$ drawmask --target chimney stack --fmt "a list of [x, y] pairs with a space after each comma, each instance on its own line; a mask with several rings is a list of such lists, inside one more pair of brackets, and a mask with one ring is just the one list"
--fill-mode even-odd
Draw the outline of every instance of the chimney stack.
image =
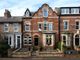
[[11, 16], [11, 14], [9, 10], [5, 9], [4, 16], [6, 18], [10, 18]]

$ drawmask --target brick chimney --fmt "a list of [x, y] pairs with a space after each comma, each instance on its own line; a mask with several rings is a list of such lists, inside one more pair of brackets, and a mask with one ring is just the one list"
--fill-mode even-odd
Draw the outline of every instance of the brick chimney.
[[11, 14], [9, 10], [5, 9], [4, 16], [6, 18], [10, 18], [11, 16]]

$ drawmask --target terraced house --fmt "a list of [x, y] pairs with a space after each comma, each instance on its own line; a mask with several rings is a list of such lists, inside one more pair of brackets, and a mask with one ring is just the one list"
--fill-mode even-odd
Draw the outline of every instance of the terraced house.
[[80, 34], [80, 7], [61, 7], [60, 10], [61, 14], [60, 12], [60, 26], [61, 32], [60, 30], [61, 36], [61, 40], [64, 42], [65, 46], [76, 50], [79, 51], [80, 51], [80, 36], [79, 38]]
[[23, 21], [23, 42], [24, 46], [32, 46], [30, 47], [34, 46], [38, 51], [40, 47], [44, 47], [45, 50], [53, 50], [57, 41], [58, 41], [58, 17], [56, 12], [52, 10], [53, 9], [46, 4], [43, 4], [33, 15], [33, 12], [30, 12], [29, 9], [26, 10], [22, 21]]
[[[25, 13], [24, 11], [24, 16], [20, 17], [16, 17], [15, 15], [15, 17], [11, 16], [10, 12], [7, 10], [5, 10], [4, 15], [4, 17], [0, 17], [0, 34], [3, 34], [6, 41], [7, 39], [8, 43], [12, 49], [15, 48], [15, 53], [20, 52], [27, 52], [32, 53], [38, 51], [38, 52], [43, 51], [43, 53], [49, 52], [53, 52], [55, 49], [58, 53], [57, 49], [59, 48], [57, 48], [58, 42], [63, 42], [63, 45], [61, 47], [65, 46], [67, 48], [73, 50], [80, 51], [80, 7], [61, 7], [57, 9], [53, 10], [48, 4], [43, 4], [36, 12], [32, 12], [28, 9], [26, 9]], [[53, 55], [55, 54], [49, 53]], [[19, 50], [16, 50], [17, 49]]]
[[21, 18], [19, 17], [12, 17], [9, 11], [7, 10], [5, 10], [4, 15], [4, 17], [0, 17], [0, 35], [1, 33], [6, 41], [7, 41], [11, 48], [21, 48], [22, 46], [22, 35], [21, 30], [22, 32], [21, 25]]

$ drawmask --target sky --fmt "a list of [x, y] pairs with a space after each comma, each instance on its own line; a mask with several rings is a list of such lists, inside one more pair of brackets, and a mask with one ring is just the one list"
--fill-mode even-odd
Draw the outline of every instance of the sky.
[[11, 13], [12, 16], [23, 16], [26, 9], [29, 8], [30, 10], [30, 11], [34, 12], [38, 10], [40, 6], [41, 8], [42, 4], [46, 3], [50, 5], [49, 6], [53, 9], [56, 7], [76, 7], [80, 6], [80, 0], [0, 0], [0, 16], [4, 16], [4, 13], [5, 9], [8, 9]]

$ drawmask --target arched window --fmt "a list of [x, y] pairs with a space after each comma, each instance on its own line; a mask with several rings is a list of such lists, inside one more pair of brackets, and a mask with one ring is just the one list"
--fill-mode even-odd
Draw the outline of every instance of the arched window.
[[79, 46], [79, 35], [75, 35], [75, 45], [78, 46]]

